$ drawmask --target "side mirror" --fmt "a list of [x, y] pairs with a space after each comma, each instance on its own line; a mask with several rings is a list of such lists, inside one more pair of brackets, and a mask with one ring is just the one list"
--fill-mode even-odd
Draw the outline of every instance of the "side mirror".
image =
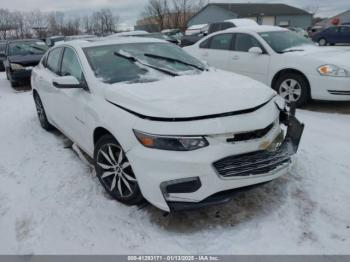
[[57, 88], [67, 89], [74, 88], [83, 88], [78, 79], [72, 76], [61, 76], [63, 77], [58, 77], [53, 79], [53, 85]]
[[259, 47], [253, 47], [249, 49], [248, 52], [256, 55], [260, 55], [263, 54], [263, 50]]

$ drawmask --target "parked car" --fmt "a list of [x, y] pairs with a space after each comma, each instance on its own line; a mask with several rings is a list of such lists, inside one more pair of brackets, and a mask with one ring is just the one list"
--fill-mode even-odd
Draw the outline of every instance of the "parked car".
[[305, 105], [310, 99], [341, 101], [340, 100], [350, 101], [350, 52], [336, 48], [323, 48], [318, 46], [310, 40], [300, 36], [295, 33], [283, 28], [271, 26], [258, 26], [252, 27], [232, 28], [209, 36], [190, 47], [184, 48], [188, 53], [218, 68], [248, 76], [270, 86], [289, 102], [294, 102], [299, 106]]
[[86, 39], [90, 39], [97, 38], [97, 36], [95, 35], [72, 35], [70, 36], [65, 36], [64, 41], [82, 40]]
[[55, 45], [55, 43], [63, 41], [65, 41], [65, 36], [53, 36], [46, 38], [46, 40], [45, 41], [48, 46], [51, 47]]
[[213, 33], [234, 27], [257, 26], [258, 25], [254, 20], [250, 19], [246, 19], [242, 18], [243, 19], [233, 19], [227, 20], [220, 22], [213, 23], [209, 25], [208, 30], [204, 31], [205, 32], [200, 32], [196, 34], [187, 36], [186, 34], [181, 40], [181, 45], [182, 47], [189, 46], [194, 44], [204, 37]]
[[1, 72], [5, 71], [5, 68], [3, 63], [6, 57], [5, 55], [6, 43], [8, 42], [4, 41], [0, 41], [0, 72]]
[[48, 49], [49, 48], [46, 43], [40, 40], [35, 40], [31, 39], [29, 40], [16, 40], [8, 41], [5, 49], [5, 53], [2, 53], [2, 57], [4, 58], [4, 65], [7, 77], [13, 87], [17, 86], [23, 83], [29, 83], [31, 74], [32, 68], [38, 64], [41, 58]]
[[292, 31], [296, 33], [301, 36], [306, 37], [304, 38], [309, 38], [309, 36], [307, 32], [307, 31], [302, 28], [294, 27], [290, 27], [288, 28], [291, 32]]
[[343, 44], [346, 43], [350, 43], [350, 25], [345, 25], [341, 26], [338, 26], [330, 27], [322, 31], [315, 34], [312, 38], [313, 41], [317, 42], [320, 46], [324, 46], [329, 45], [327, 44], [333, 45], [341, 43]]
[[[226, 202], [234, 189], [265, 183], [287, 173], [291, 161], [290, 156], [296, 152], [304, 126], [294, 116], [293, 111], [285, 108], [283, 99], [267, 86], [243, 76], [208, 68], [178, 47], [162, 40], [131, 37], [108, 40], [71, 42], [53, 47], [43, 58], [41, 62], [33, 71], [32, 79], [33, 93], [39, 119], [43, 128], [48, 129], [54, 126], [63, 132], [95, 161], [96, 174], [102, 185], [112, 197], [126, 204], [136, 204], [144, 197], [155, 206], [165, 211], [185, 209]], [[289, 127], [285, 137], [281, 128], [282, 122]]]
[[164, 29], [166, 30], [162, 30], [162, 32], [160, 33], [162, 33], [168, 37], [175, 40], [179, 43], [180, 43], [181, 39], [183, 36], [183, 34], [180, 29]]
[[126, 36], [132, 36], [143, 35], [148, 34], [148, 32], [143, 30], [136, 30], [134, 31], [129, 31], [123, 32], [112, 34], [106, 37], [107, 38], [112, 38]]
[[309, 38], [311, 38], [317, 33], [323, 30], [325, 28], [322, 26], [314, 26], [312, 27], [307, 30]]
[[207, 32], [209, 27], [209, 25], [207, 24], [201, 24], [197, 25], [193, 25], [187, 28], [187, 31], [186, 29], [185, 34], [186, 36], [191, 35], [195, 35], [201, 33]]
[[158, 39], [164, 40], [177, 45], [179, 44], [179, 41], [177, 39], [168, 37], [168, 36], [162, 33], [147, 33], [149, 32], [141, 33], [144, 31], [134, 31], [130, 32], [127, 32], [114, 34], [108, 37], [110, 39], [117, 37], [142, 37]]

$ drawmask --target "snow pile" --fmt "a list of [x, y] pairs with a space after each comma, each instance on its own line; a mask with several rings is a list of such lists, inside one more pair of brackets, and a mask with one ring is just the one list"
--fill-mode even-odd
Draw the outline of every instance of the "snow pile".
[[0, 74], [0, 254], [110, 254], [163, 253], [180, 254], [197, 253], [233, 254], [350, 254], [350, 247], [350, 116], [303, 111], [299, 111], [298, 115], [307, 125], [299, 153], [296, 157], [296, 162], [290, 174], [264, 186], [249, 192], [239, 193], [228, 205], [166, 216], [160, 211], [150, 206], [144, 208], [124, 206], [110, 199], [104, 192], [88, 164], [80, 159], [74, 151], [66, 146], [70, 144], [65, 137], [57, 132], [49, 133], [41, 129], [37, 120], [31, 93], [14, 93], [5, 78], [4, 74]]

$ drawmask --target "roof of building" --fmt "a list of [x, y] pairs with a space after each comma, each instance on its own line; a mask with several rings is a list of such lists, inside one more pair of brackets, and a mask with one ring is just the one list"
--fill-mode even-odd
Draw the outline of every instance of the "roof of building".
[[288, 15], [313, 15], [306, 11], [295, 7], [284, 4], [274, 3], [209, 3], [189, 20], [193, 19], [196, 15], [206, 8], [210, 6], [216, 6], [229, 11], [236, 14], [240, 17], [248, 17], [261, 15], [265, 16]]

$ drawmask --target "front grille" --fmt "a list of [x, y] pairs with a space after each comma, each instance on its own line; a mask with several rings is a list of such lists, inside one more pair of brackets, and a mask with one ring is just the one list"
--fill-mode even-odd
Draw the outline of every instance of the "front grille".
[[265, 174], [270, 172], [280, 167], [285, 164], [290, 163], [290, 155], [288, 150], [288, 146], [289, 145], [285, 144], [280, 147], [274, 151], [258, 151], [250, 153], [227, 157], [214, 163], [213, 165], [219, 174], [221, 176], [226, 178], [229, 177], [241, 177], [259, 175]]
[[270, 125], [263, 129], [247, 132], [234, 134], [234, 137], [232, 138], [227, 139], [227, 142], [230, 143], [235, 142], [239, 142], [257, 139], [259, 139], [263, 137], [269, 133], [272, 129], [273, 128], [275, 123], [270, 124]]

